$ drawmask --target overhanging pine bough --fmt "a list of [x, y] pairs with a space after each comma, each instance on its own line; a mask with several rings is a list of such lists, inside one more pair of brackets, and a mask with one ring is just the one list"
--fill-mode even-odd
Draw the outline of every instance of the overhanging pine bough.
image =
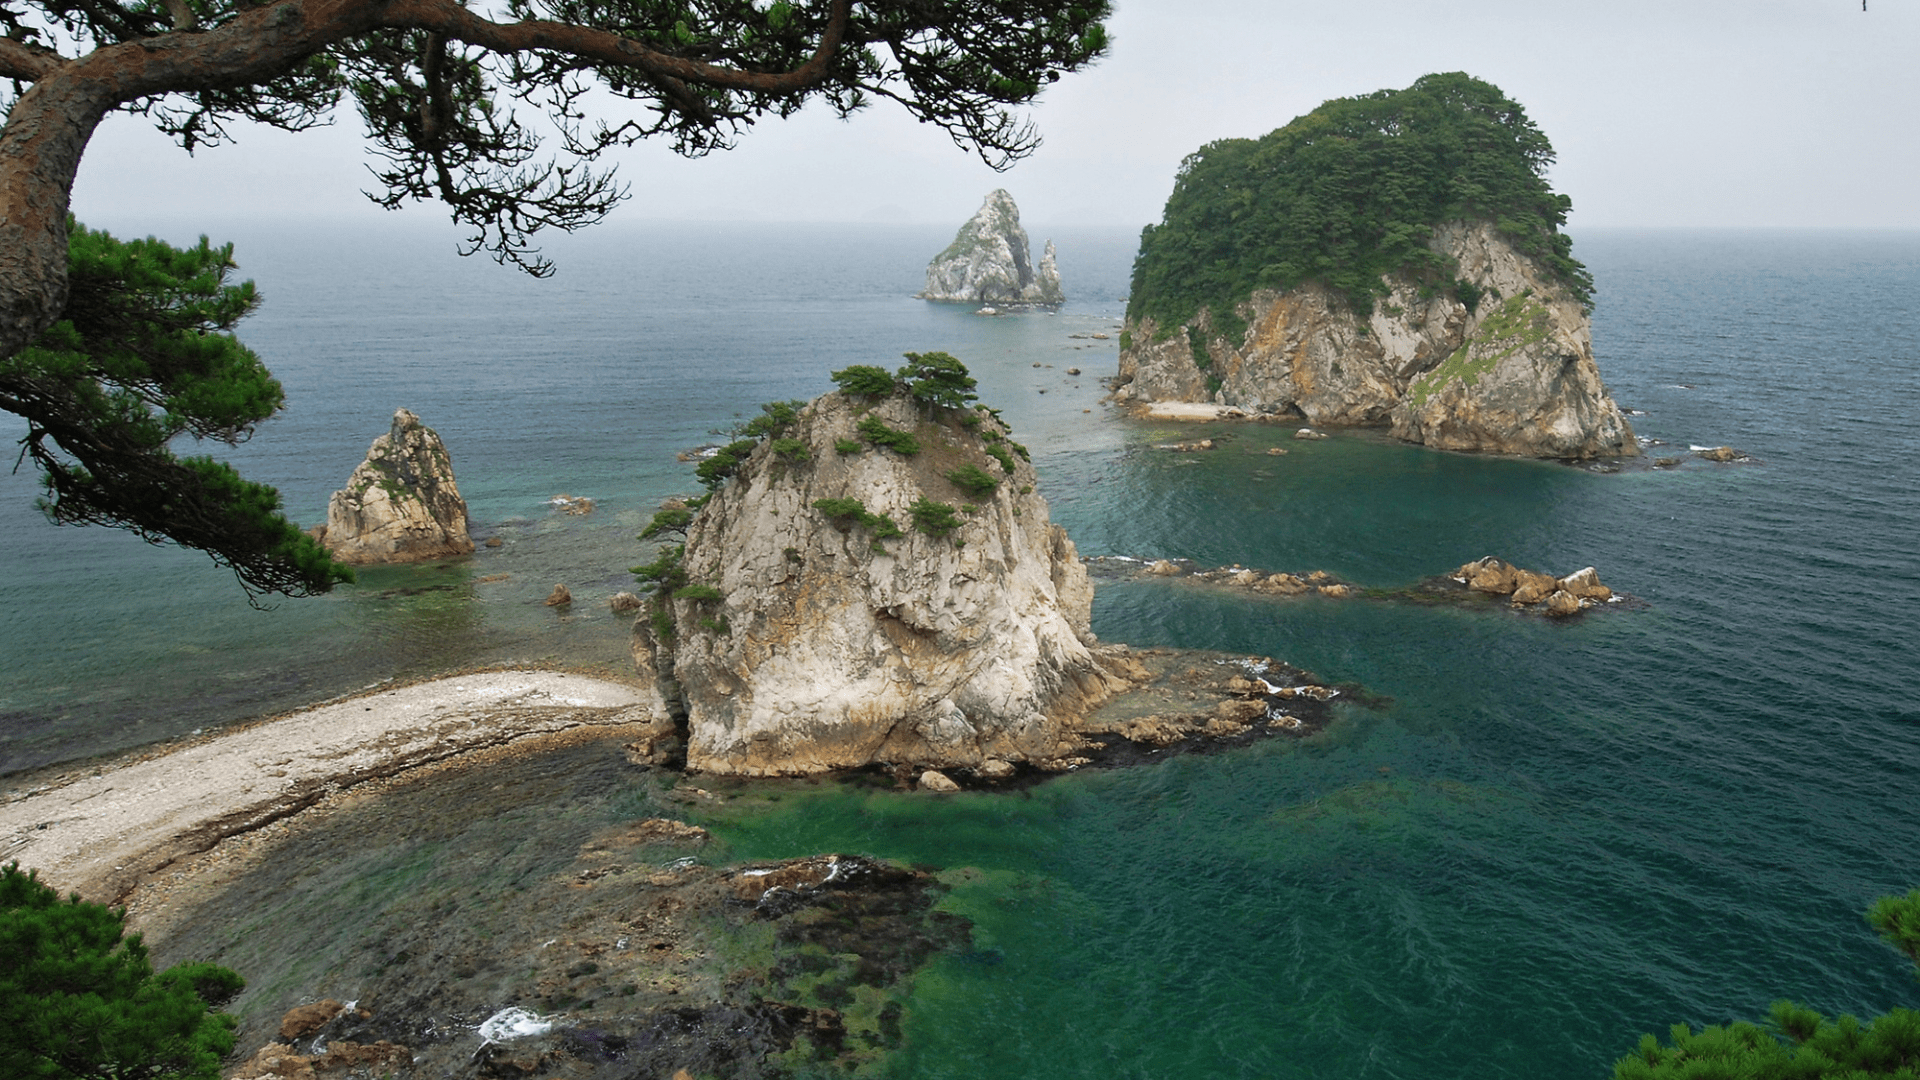
[[[467, 232], [466, 247], [541, 275], [551, 271], [532, 241], [542, 228], [574, 229], [600, 220], [626, 192], [596, 161], [608, 149], [660, 137], [688, 157], [726, 148], [763, 116], [786, 117], [816, 98], [844, 117], [877, 98], [890, 98], [1000, 169], [1036, 148], [1038, 136], [1014, 111], [1062, 73], [1083, 67], [1105, 51], [1105, 0], [825, 0], [756, 4], [698, 0], [506, 0], [493, 19], [451, 0], [168, 0], [0, 0], [0, 102], [7, 114], [0, 136], [0, 356], [12, 360], [61, 318], [69, 300], [67, 206], [77, 167], [96, 126], [116, 110], [144, 115], [188, 149], [223, 142], [236, 119], [297, 131], [323, 123], [336, 104], [351, 96], [383, 161], [375, 201], [390, 208], [414, 200], [440, 200]], [[13, 365], [0, 375], [0, 403], [72, 456], [92, 431], [50, 421], [87, 412], [69, 400], [41, 400], [32, 372]], [[321, 591], [334, 579], [286, 562], [289, 553], [254, 544], [230, 552], [236, 571], [277, 591]], [[559, 134], [548, 149], [515, 110], [543, 111]], [[140, 526], [111, 514], [102, 519], [190, 543], [170, 519]], [[590, 115], [590, 94], [636, 105], [620, 115]], [[99, 475], [101, 484], [152, 484], [152, 477]], [[125, 498], [165, 504], [165, 490]]]

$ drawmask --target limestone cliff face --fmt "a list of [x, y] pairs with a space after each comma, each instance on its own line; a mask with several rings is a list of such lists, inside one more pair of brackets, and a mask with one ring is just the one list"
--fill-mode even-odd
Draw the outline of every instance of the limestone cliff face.
[[[939, 767], [1054, 758], [1080, 744], [1070, 730], [1079, 716], [1128, 684], [1097, 656], [1089, 626], [1092, 585], [1064, 529], [1050, 523], [1030, 465], [1010, 451], [995, 421], [978, 413], [943, 412], [936, 422], [903, 394], [876, 401], [834, 393], [805, 408], [788, 435], [805, 445], [804, 458], [788, 443], [763, 443], [700, 512], [688, 530], [684, 564], [691, 582], [717, 590], [720, 599], [675, 599], [673, 640], [659, 645], [687, 706], [690, 769], [751, 775], [802, 774], [884, 761]], [[870, 446], [849, 454], [835, 448], [860, 439], [855, 426], [867, 415], [914, 436], [922, 449], [911, 457]], [[918, 527], [910, 507], [921, 500], [954, 506], [961, 524], [944, 538]], [[992, 493], [968, 493], [946, 476], [969, 465], [999, 481]], [[858, 499], [865, 520], [848, 511], [835, 518], [813, 504], [822, 499]], [[990, 445], [1006, 453], [1012, 472], [987, 452]], [[882, 515], [905, 532], [888, 539]], [[961, 414], [979, 417], [973, 430], [957, 422]]]
[[[1237, 311], [1249, 323], [1244, 340], [1229, 348], [1205, 316], [1196, 327], [1161, 328], [1150, 319], [1129, 323], [1120, 357], [1121, 401], [1212, 401], [1256, 411], [1296, 412], [1314, 425], [1390, 425], [1395, 437], [1439, 448], [1573, 459], [1638, 453], [1633, 432], [1603, 384], [1593, 357], [1589, 321], [1581, 305], [1534, 260], [1514, 250], [1486, 223], [1455, 222], [1436, 228], [1431, 247], [1458, 263], [1458, 276], [1483, 294], [1473, 311], [1442, 290], [1422, 298], [1423, 285], [1401, 274], [1385, 278], [1390, 290], [1363, 322], [1336, 296], [1313, 284], [1282, 293], [1259, 291]], [[1203, 370], [1190, 341], [1198, 330], [1208, 362]]]
[[337, 559], [352, 564], [402, 563], [469, 554], [475, 549], [468, 532], [467, 507], [456, 486], [449, 457], [438, 435], [405, 408], [395, 412], [390, 432], [373, 441], [365, 461], [352, 472], [346, 487], [330, 496], [327, 524], [317, 534]]
[[1028, 236], [1020, 224], [1018, 209], [1008, 191], [997, 189], [988, 195], [980, 211], [960, 229], [953, 243], [933, 259], [927, 268], [926, 286], [918, 298], [954, 302], [1047, 305], [1062, 303], [1063, 295], [1052, 242], [1048, 243], [1037, 267], [1032, 264]]

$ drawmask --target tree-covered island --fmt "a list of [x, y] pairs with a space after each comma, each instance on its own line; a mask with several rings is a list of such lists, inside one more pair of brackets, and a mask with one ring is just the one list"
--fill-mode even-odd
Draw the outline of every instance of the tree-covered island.
[[1409, 87], [1331, 101], [1258, 139], [1226, 139], [1203, 146], [1183, 162], [1160, 223], [1145, 228], [1133, 272], [1116, 396], [1127, 403], [1202, 402], [1321, 425], [1388, 425], [1396, 437], [1440, 448], [1571, 459], [1632, 455], [1638, 451], [1630, 427], [1605, 390], [1593, 359], [1589, 324], [1593, 282], [1562, 231], [1571, 202], [1546, 182], [1554, 149], [1522, 107], [1491, 84], [1462, 73], [1426, 75]]

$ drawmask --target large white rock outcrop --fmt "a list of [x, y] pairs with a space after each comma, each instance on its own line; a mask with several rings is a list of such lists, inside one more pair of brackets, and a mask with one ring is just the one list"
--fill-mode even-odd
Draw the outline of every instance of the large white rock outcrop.
[[980, 211], [960, 229], [953, 243], [933, 259], [928, 266], [925, 289], [916, 296], [923, 299], [954, 302], [1029, 305], [1054, 305], [1064, 300], [1052, 242], [1048, 242], [1038, 266], [1032, 264], [1028, 236], [1020, 224], [1017, 206], [1009, 193], [998, 188], [987, 196]]
[[[933, 416], [904, 393], [878, 400], [832, 393], [809, 404], [782, 439], [760, 444], [688, 528], [683, 564], [690, 583], [672, 603], [672, 638], [655, 640], [652, 620], [641, 618], [635, 632], [649, 641], [635, 654], [677, 684], [687, 710], [689, 769], [752, 775], [800, 774], [886, 762], [936, 768], [1056, 758], [1082, 744], [1072, 729], [1081, 716], [1126, 685], [1127, 661], [1103, 661], [1089, 627], [1092, 584], [1063, 528], [1051, 524], [1031, 466], [1015, 451], [997, 422], [979, 411], [940, 410]], [[911, 457], [869, 445], [849, 453], [867, 417], [913, 435], [921, 449]], [[915, 502], [953, 506], [959, 526], [943, 538], [915, 524]], [[992, 492], [966, 491], [947, 475], [969, 466], [999, 481]], [[857, 500], [861, 509], [816, 507], [823, 500]], [[889, 539], [883, 516], [905, 533]]]
[[1226, 341], [1204, 314], [1196, 326], [1161, 327], [1150, 318], [1128, 324], [1121, 351], [1118, 398], [1123, 401], [1207, 401], [1259, 411], [1298, 414], [1314, 425], [1387, 425], [1401, 439], [1439, 448], [1571, 459], [1637, 454], [1633, 431], [1602, 383], [1592, 352], [1590, 324], [1583, 306], [1537, 262], [1514, 249], [1486, 222], [1454, 222], [1437, 227], [1430, 246], [1458, 265], [1457, 276], [1483, 294], [1472, 311], [1447, 291], [1398, 274], [1384, 278], [1389, 290], [1365, 321], [1355, 317], [1341, 298], [1314, 283], [1286, 292], [1260, 291], [1236, 310], [1248, 325], [1241, 341]]
[[374, 440], [363, 463], [356, 467], [344, 488], [333, 493], [329, 501], [327, 524], [315, 533], [337, 560], [352, 564], [404, 563], [468, 554], [475, 549], [468, 532], [467, 507], [456, 486], [449, 456], [440, 437], [404, 407], [395, 412], [390, 431]]

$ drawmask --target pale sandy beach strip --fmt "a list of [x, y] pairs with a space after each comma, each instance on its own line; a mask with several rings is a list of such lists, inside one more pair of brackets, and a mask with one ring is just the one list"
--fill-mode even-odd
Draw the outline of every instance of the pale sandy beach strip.
[[1191, 420], [1245, 419], [1249, 414], [1241, 407], [1192, 402], [1169, 402], [1158, 401], [1145, 404], [1142, 410], [1144, 416], [1153, 419]]
[[340, 701], [232, 731], [172, 752], [122, 765], [0, 804], [0, 861], [38, 870], [41, 880], [94, 901], [119, 902], [143, 877], [230, 836], [297, 812], [335, 790], [516, 739], [594, 726], [612, 727], [646, 719], [642, 695], [630, 686], [582, 675], [543, 671], [495, 671], [454, 676]]

